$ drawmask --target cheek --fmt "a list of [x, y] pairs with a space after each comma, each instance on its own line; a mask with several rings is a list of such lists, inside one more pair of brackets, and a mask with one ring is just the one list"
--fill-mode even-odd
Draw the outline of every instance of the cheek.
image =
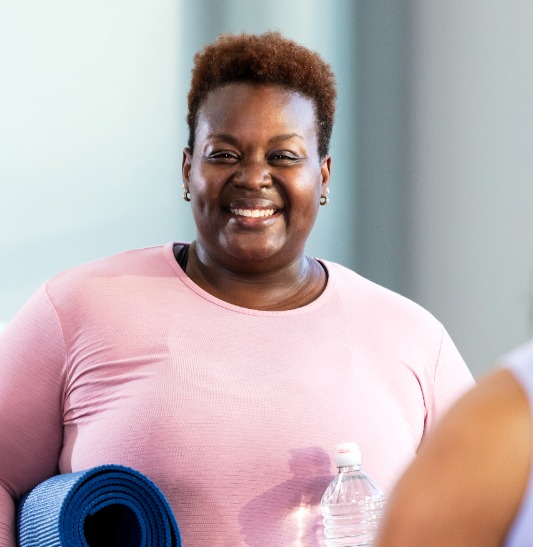
[[215, 203], [218, 201], [219, 187], [215, 182], [199, 174], [199, 175], [190, 178], [189, 189], [191, 193], [191, 199], [197, 207], [205, 208], [214, 207]]
[[322, 194], [322, 178], [314, 176], [313, 179], [305, 184], [298, 185], [295, 189], [295, 195], [296, 203], [306, 203], [307, 207], [315, 208], [319, 205], [319, 201]]
[[294, 195], [294, 200], [293, 213], [296, 213], [293, 218], [293, 222], [297, 219], [297, 225], [303, 230], [308, 231], [314, 223], [319, 211], [319, 202], [321, 194], [321, 188], [314, 185], [310, 188], [309, 186], [297, 194]]

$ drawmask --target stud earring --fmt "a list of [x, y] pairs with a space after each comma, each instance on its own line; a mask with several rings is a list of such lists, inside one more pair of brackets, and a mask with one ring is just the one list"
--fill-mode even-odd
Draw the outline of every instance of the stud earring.
[[[327, 195], [322, 195], [320, 199], [320, 204], [321, 206], [325, 206], [329, 201], [329, 199]], [[329, 188], [327, 188], [326, 191], [326, 193], [329, 193]]]
[[186, 188], [184, 184], [182, 184], [183, 194], [183, 198], [186, 202], [190, 202], [190, 193]]

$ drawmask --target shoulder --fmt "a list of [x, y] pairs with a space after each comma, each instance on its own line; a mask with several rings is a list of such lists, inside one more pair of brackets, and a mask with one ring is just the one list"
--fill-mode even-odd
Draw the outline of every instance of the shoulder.
[[442, 324], [425, 308], [407, 297], [378, 284], [343, 266], [333, 262], [323, 261], [329, 272], [334, 290], [342, 300], [346, 308], [358, 314], [364, 313], [369, 321], [374, 321], [377, 328], [382, 328], [386, 331], [397, 330], [409, 339], [415, 336], [420, 339], [429, 336], [440, 345], [444, 330]]
[[116, 276], [146, 274], [152, 271], [156, 271], [165, 260], [164, 251], [165, 246], [157, 246], [141, 248], [125, 251], [112, 255], [94, 260], [71, 267], [57, 274], [48, 280], [47, 287], [53, 291], [62, 287], [81, 283], [85, 280], [93, 278], [110, 277]]
[[[435, 427], [422, 444], [416, 458], [398, 483], [391, 497], [384, 525], [385, 535], [394, 530], [395, 547], [423, 545], [416, 537], [425, 537], [424, 544], [441, 545], [457, 544], [480, 545], [500, 545], [519, 506], [527, 480], [531, 454], [531, 418], [527, 398], [513, 376], [506, 369], [497, 369], [479, 381], [477, 385], [464, 394]], [[390, 545], [384, 541], [380, 546]]]
[[513, 460], [513, 451], [524, 448], [523, 442], [524, 436], [519, 433], [529, 432], [530, 416], [527, 396], [511, 372], [505, 368], [498, 368], [480, 379], [477, 384], [471, 389], [452, 407], [439, 426], [435, 436], [437, 441], [453, 441], [449, 444], [455, 449], [469, 445], [471, 449], [467, 457], [478, 458], [488, 462], [493, 458], [499, 458], [508, 451], [509, 461]]
[[46, 292], [57, 311], [66, 310], [74, 311], [87, 302], [107, 301], [110, 305], [118, 299], [134, 292], [138, 295], [142, 293], [144, 287], [148, 287], [151, 279], [161, 277], [173, 275], [171, 268], [165, 256], [165, 246], [156, 246], [129, 250], [72, 267], [57, 274], [48, 280], [45, 285]]
[[429, 318], [433, 317], [426, 309], [409, 298], [368, 279], [348, 268], [333, 262], [323, 261], [327, 268], [338, 290], [343, 291], [345, 296], [355, 298], [363, 302], [370, 301], [374, 304], [381, 304], [399, 310], [403, 310]]
[[[531, 418], [528, 400], [524, 391], [511, 373], [504, 368], [499, 368], [479, 380], [477, 385], [467, 392], [450, 410], [436, 431], [435, 437], [423, 458], [436, 458], [449, 473], [444, 473], [442, 480], [448, 479], [453, 486], [452, 495], [463, 496], [464, 508], [473, 523], [488, 521], [492, 523], [492, 537], [504, 537], [519, 506], [527, 480], [531, 457]], [[460, 494], [467, 483], [470, 493]]]

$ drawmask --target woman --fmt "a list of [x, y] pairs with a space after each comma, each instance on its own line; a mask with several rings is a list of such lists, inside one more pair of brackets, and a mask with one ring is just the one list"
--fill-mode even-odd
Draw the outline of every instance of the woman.
[[490, 373], [456, 403], [431, 435], [398, 483], [389, 502], [377, 546], [382, 547], [463, 547], [495, 547], [503, 545], [510, 547], [524, 547], [533, 545], [533, 415], [533, 340], [502, 358], [504, 366]]
[[442, 325], [422, 308], [339, 265], [305, 256], [304, 248], [320, 206], [328, 203], [331, 161], [328, 149], [334, 118], [335, 82], [329, 66], [316, 54], [274, 32], [261, 35], [224, 36], [196, 55], [189, 100], [189, 142], [183, 156], [184, 198], [190, 202], [197, 229], [196, 241], [135, 250], [70, 269], [47, 282], [5, 330], [0, 345], [1, 395], [0, 495], [3, 545], [13, 545], [13, 507], [20, 494], [49, 476], [108, 463], [128, 464], [149, 476], [170, 499], [187, 546], [320, 545], [322, 536], [319, 502], [333, 471], [330, 456], [337, 442], [356, 440], [361, 446], [367, 471], [387, 490], [414, 454], [427, 429], [459, 394], [473, 384], [471, 375]]

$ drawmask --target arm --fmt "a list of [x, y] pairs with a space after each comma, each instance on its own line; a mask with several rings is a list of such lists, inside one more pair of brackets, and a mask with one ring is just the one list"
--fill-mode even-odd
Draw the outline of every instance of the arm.
[[15, 507], [12, 499], [6, 489], [0, 486], [0, 547], [15, 547], [16, 544], [15, 539]]
[[396, 485], [387, 505], [376, 547], [448, 547], [452, 546], [488, 547], [501, 545], [518, 508], [527, 482], [531, 453], [531, 419], [527, 398], [510, 373], [504, 369], [494, 372], [457, 402], [423, 443], [416, 458]]
[[62, 441], [62, 413], [63, 379], [66, 359], [62, 334], [58, 318], [44, 288], [39, 290], [2, 333], [0, 339], [0, 547], [15, 545], [14, 526], [15, 504], [21, 495], [40, 482], [56, 473]]

